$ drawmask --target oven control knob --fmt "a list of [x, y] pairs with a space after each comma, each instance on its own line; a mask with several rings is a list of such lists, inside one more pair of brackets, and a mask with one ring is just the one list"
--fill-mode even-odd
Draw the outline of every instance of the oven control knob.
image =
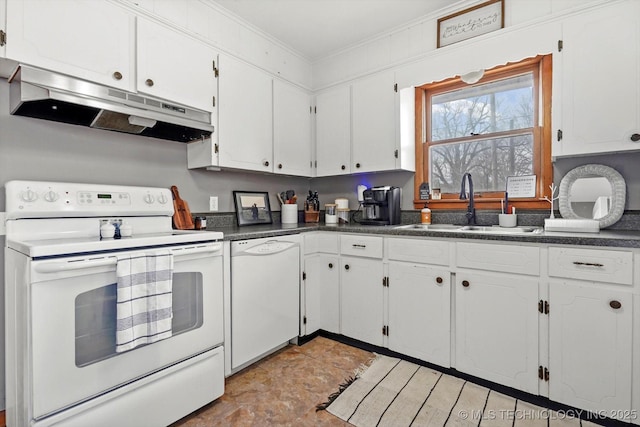
[[44, 194], [44, 199], [48, 202], [55, 202], [59, 197], [58, 193], [55, 192], [51, 190]]
[[21, 197], [23, 201], [28, 202], [32, 202], [37, 201], [38, 197], [37, 193], [29, 189], [29, 190], [24, 191], [21, 193]]
[[168, 198], [163, 194], [160, 194], [157, 199], [160, 204], [166, 204], [168, 202]]
[[152, 204], [155, 200], [154, 196], [150, 195], [152, 194], [148, 194], [144, 196], [144, 202], [148, 204]]

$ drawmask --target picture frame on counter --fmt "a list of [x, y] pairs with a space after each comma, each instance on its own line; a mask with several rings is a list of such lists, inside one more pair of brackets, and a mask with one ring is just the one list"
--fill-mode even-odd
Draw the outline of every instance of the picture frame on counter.
[[504, 27], [504, 0], [490, 0], [483, 3], [440, 18], [437, 22], [437, 49], [449, 45], [500, 29]]
[[238, 226], [265, 224], [272, 224], [272, 214], [270, 206], [269, 197], [267, 192], [243, 191], [233, 191], [233, 196]]

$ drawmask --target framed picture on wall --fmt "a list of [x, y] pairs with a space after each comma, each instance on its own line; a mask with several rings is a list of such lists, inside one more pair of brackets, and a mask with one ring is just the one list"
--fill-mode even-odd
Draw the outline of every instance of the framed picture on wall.
[[235, 207], [238, 226], [262, 224], [272, 224], [272, 215], [270, 207], [268, 192], [233, 191], [233, 196]]
[[437, 48], [442, 47], [500, 29], [504, 27], [504, 0], [490, 0], [486, 2], [460, 11], [438, 19], [437, 24]]

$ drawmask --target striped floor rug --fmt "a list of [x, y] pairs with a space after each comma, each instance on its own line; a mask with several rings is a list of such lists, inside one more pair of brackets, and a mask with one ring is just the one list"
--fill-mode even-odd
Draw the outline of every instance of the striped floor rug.
[[349, 423], [359, 427], [390, 426], [396, 427], [411, 426], [429, 426], [492, 427], [496, 426], [525, 427], [596, 426], [596, 424], [580, 420], [576, 414], [556, 412], [527, 403], [455, 377], [399, 359], [379, 355], [372, 364], [347, 387], [339, 393], [330, 397], [334, 399], [326, 409], [332, 414]]

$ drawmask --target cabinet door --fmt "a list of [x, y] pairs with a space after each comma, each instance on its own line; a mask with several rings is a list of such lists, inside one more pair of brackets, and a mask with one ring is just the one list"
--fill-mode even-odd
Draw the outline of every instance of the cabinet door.
[[351, 167], [352, 172], [367, 172], [389, 170], [395, 169], [398, 156], [396, 141], [396, 124], [398, 120], [396, 112], [396, 93], [394, 89], [394, 72], [379, 73], [372, 77], [365, 78], [354, 83], [352, 89], [353, 138], [352, 147], [353, 152]]
[[[7, 10], [6, 3], [7, 0], [0, 0], [0, 30], [6, 34], [6, 29], [7, 31], [6, 24], [7, 23], [6, 14]], [[6, 42], [4, 43], [0, 42], [0, 58], [4, 58], [6, 55]], [[3, 67], [0, 66], [0, 75], [5, 76], [9, 74], [4, 74]], [[12, 70], [6, 70], [10, 72]]]
[[378, 346], [383, 346], [383, 336], [382, 332], [383, 324], [383, 265], [380, 259], [364, 259], [352, 257], [341, 257], [341, 267], [340, 272], [341, 334]]
[[273, 88], [273, 106], [274, 138], [273, 142], [274, 172], [281, 174], [311, 177], [311, 99], [309, 93], [290, 85], [274, 79]]
[[305, 335], [309, 335], [320, 329], [334, 333], [340, 333], [339, 314], [340, 310], [339, 271], [339, 256], [319, 254], [321, 255], [306, 256], [305, 261], [305, 309], [306, 325], [303, 321]]
[[214, 112], [214, 98], [217, 94], [217, 81], [214, 68], [214, 64], [217, 59], [217, 52], [206, 45], [177, 31], [164, 26], [158, 23], [139, 17], [137, 23], [137, 90], [142, 93], [203, 110]]
[[219, 126], [219, 163], [221, 167], [260, 171], [265, 172], [272, 172], [272, 80], [269, 75], [256, 68], [229, 56], [220, 55], [219, 96], [218, 120]]
[[466, 373], [534, 394], [538, 394], [538, 313], [537, 308], [538, 278], [496, 273], [485, 273], [469, 270], [459, 269], [457, 273], [455, 289], [456, 331], [455, 368]]
[[605, 6], [588, 13], [578, 15], [565, 21], [563, 25], [563, 52], [554, 55], [554, 109], [561, 113], [555, 116], [554, 133], [556, 129], [562, 129], [562, 140], [556, 141], [553, 150], [553, 156], [566, 156], [640, 149], [640, 142], [631, 141], [631, 135], [640, 133], [640, 65], [638, 58], [640, 52], [640, 28], [637, 24], [637, 18], [640, 14], [640, 1], [627, 1]]
[[388, 345], [391, 350], [445, 367], [450, 367], [450, 274], [447, 269], [420, 264], [389, 262], [388, 312], [389, 320]]
[[632, 337], [632, 293], [612, 289], [608, 287], [569, 281], [551, 281], [549, 293], [549, 395], [550, 399], [581, 408], [594, 411], [606, 411], [609, 416], [620, 411], [628, 411], [631, 407]]
[[351, 153], [351, 122], [350, 89], [347, 85], [336, 89], [318, 94], [316, 98], [316, 154], [317, 168], [316, 173], [317, 177], [346, 174], [350, 173]]
[[30, 0], [7, 0], [7, 35], [6, 56], [16, 61], [74, 76], [125, 90], [134, 90], [134, 36], [135, 26], [134, 17], [118, 6], [105, 1], [66, 0], [52, 1]]

